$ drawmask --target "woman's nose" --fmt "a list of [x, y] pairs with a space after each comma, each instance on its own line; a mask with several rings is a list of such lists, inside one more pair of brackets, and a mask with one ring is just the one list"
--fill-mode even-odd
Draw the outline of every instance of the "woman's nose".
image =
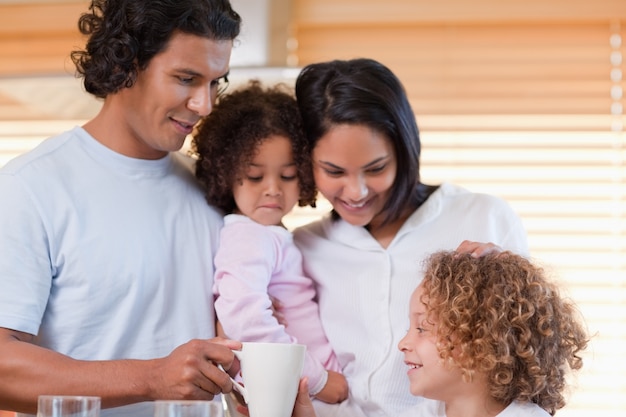
[[352, 201], [357, 202], [363, 200], [368, 194], [368, 189], [367, 184], [365, 180], [362, 176], [356, 176], [358, 177], [349, 178], [347, 183], [344, 188], [344, 198]]

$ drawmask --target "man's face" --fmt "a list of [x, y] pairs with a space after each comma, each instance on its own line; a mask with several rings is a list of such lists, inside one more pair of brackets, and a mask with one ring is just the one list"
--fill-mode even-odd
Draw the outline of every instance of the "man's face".
[[165, 49], [153, 57], [145, 69], [139, 71], [134, 86], [124, 89], [113, 95], [112, 102], [117, 104], [119, 126], [113, 126], [111, 132], [117, 134], [114, 150], [127, 156], [144, 159], [159, 159], [169, 152], [179, 150], [197, 122], [211, 112], [217, 95], [217, 85], [228, 72], [233, 41], [229, 40], [218, 41], [195, 35], [178, 32], [173, 34]]

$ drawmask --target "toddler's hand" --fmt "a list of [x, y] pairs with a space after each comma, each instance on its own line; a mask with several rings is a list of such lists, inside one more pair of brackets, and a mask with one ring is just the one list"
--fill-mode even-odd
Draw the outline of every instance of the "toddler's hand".
[[339, 403], [347, 399], [349, 391], [347, 382], [345, 378], [342, 374], [332, 371], [328, 371], [328, 379], [323, 389], [314, 397], [320, 400], [332, 404]]

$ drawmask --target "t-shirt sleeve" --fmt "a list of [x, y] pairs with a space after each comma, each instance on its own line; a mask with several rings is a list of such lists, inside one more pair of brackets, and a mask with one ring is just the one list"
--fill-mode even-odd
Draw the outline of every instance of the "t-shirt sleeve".
[[27, 186], [21, 182], [19, 178], [9, 173], [0, 173], [0, 231], [0, 275], [2, 282], [2, 290], [0, 290], [0, 326], [32, 334], [37, 334], [49, 295], [53, 273], [50, 260], [49, 241], [39, 205], [30, 193]]

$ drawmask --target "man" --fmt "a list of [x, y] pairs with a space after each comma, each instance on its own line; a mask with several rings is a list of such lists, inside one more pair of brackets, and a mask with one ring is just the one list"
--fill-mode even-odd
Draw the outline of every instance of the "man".
[[206, 339], [214, 337], [214, 316], [212, 299], [213, 257], [222, 217], [206, 203], [193, 177], [191, 160], [177, 153], [199, 119], [209, 113], [227, 75], [232, 45], [240, 30], [240, 19], [227, 0], [93, 0], [89, 11], [78, 22], [83, 34], [90, 35], [85, 50], [71, 53], [87, 92], [104, 99], [101, 111], [84, 125], [46, 140], [39, 147], [7, 164], [0, 172], [0, 400], [0, 408], [35, 413], [38, 394], [75, 394], [101, 396], [104, 415], [152, 416], [151, 399], [212, 399], [215, 394], [233, 389], [227, 375], [215, 366], [230, 367], [239, 342]]

